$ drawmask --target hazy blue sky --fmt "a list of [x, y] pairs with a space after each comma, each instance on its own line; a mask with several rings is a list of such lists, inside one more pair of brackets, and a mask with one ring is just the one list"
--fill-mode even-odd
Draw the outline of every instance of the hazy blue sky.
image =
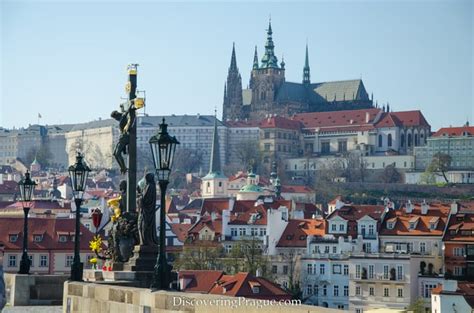
[[434, 129], [443, 126], [463, 124], [468, 118], [472, 123], [474, 115], [473, 86], [473, 1], [326, 1], [293, 3], [289, 2], [228, 3], [202, 2], [165, 3], [161, 2], [91, 1], [73, 2], [1, 1], [1, 98], [0, 127], [24, 126], [37, 122], [38, 111], [43, 117], [41, 123], [75, 123], [108, 117], [111, 111], [117, 108], [124, 91], [127, 63], [139, 63], [139, 89], [147, 91], [147, 114], [211, 114], [216, 106], [221, 115], [223, 92], [233, 41], [236, 45], [237, 61], [245, 87], [248, 82], [255, 44], [262, 57], [268, 18], [271, 13], [276, 55], [285, 57], [287, 81], [301, 82], [305, 44], [309, 41], [311, 78], [315, 82], [362, 78], [366, 88], [380, 104], [389, 102], [393, 110], [421, 109]]

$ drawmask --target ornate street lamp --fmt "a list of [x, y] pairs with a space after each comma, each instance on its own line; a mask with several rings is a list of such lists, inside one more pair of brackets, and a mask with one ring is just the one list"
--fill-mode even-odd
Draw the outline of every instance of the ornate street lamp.
[[69, 173], [73, 192], [76, 209], [75, 234], [74, 243], [74, 257], [73, 262], [71, 268], [71, 281], [82, 281], [83, 271], [83, 263], [80, 262], [80, 246], [79, 242], [80, 228], [80, 206], [82, 202], [83, 195], [86, 188], [87, 179], [90, 169], [83, 160], [83, 156], [78, 152], [76, 158], [76, 164], [69, 166]]
[[30, 266], [30, 260], [28, 254], [28, 215], [32, 199], [33, 192], [37, 182], [32, 181], [30, 177], [30, 173], [27, 171], [24, 178], [18, 182], [20, 192], [21, 200], [24, 212], [23, 249], [22, 257], [20, 263], [19, 274], [29, 274]]
[[166, 254], [165, 237], [166, 226], [165, 223], [165, 211], [166, 191], [173, 162], [176, 147], [179, 143], [176, 137], [168, 135], [167, 126], [163, 117], [158, 134], [150, 138], [149, 142], [151, 147], [152, 155], [161, 193], [160, 210], [159, 250], [159, 254], [155, 268], [151, 288], [154, 289], [165, 290], [169, 289], [171, 273], [171, 267], [167, 262]]

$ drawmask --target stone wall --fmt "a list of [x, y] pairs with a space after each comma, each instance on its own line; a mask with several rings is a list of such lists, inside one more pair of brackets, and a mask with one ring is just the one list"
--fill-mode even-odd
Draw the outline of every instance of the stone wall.
[[61, 303], [63, 296], [63, 284], [69, 277], [69, 275], [29, 275], [5, 273], [5, 278], [7, 293], [7, 302], [13, 306], [40, 305], [56, 304]]
[[79, 282], [64, 282], [63, 313], [85, 312], [94, 313], [104, 312], [125, 313], [140, 313], [144, 312], [151, 313], [165, 312], [169, 313], [180, 312], [203, 313], [224, 313], [228, 312], [257, 313], [284, 313], [288, 312], [313, 313], [341, 313], [346, 311], [313, 306], [272, 303], [272, 305], [267, 301], [240, 298], [215, 295], [159, 291], [153, 292], [148, 289], [117, 286], [106, 284], [98, 284]]

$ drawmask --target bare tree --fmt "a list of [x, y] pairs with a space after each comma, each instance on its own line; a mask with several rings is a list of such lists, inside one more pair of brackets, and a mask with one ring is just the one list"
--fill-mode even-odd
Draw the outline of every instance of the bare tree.
[[426, 170], [426, 172], [435, 174], [435, 175], [443, 177], [446, 183], [449, 183], [446, 173], [449, 169], [451, 165], [452, 160], [451, 155], [439, 152], [434, 155], [433, 156], [431, 162], [428, 166]]

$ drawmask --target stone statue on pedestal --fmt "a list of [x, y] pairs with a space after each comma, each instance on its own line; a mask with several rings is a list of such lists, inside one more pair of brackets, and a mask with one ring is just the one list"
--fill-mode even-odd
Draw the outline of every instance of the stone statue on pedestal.
[[137, 188], [139, 193], [138, 200], [138, 208], [139, 212], [138, 221], [138, 226], [140, 242], [140, 245], [147, 246], [155, 246], [158, 244], [158, 240], [156, 232], [156, 185], [154, 178], [154, 174], [148, 172], [145, 176], [145, 186], [141, 188], [140, 186]]

